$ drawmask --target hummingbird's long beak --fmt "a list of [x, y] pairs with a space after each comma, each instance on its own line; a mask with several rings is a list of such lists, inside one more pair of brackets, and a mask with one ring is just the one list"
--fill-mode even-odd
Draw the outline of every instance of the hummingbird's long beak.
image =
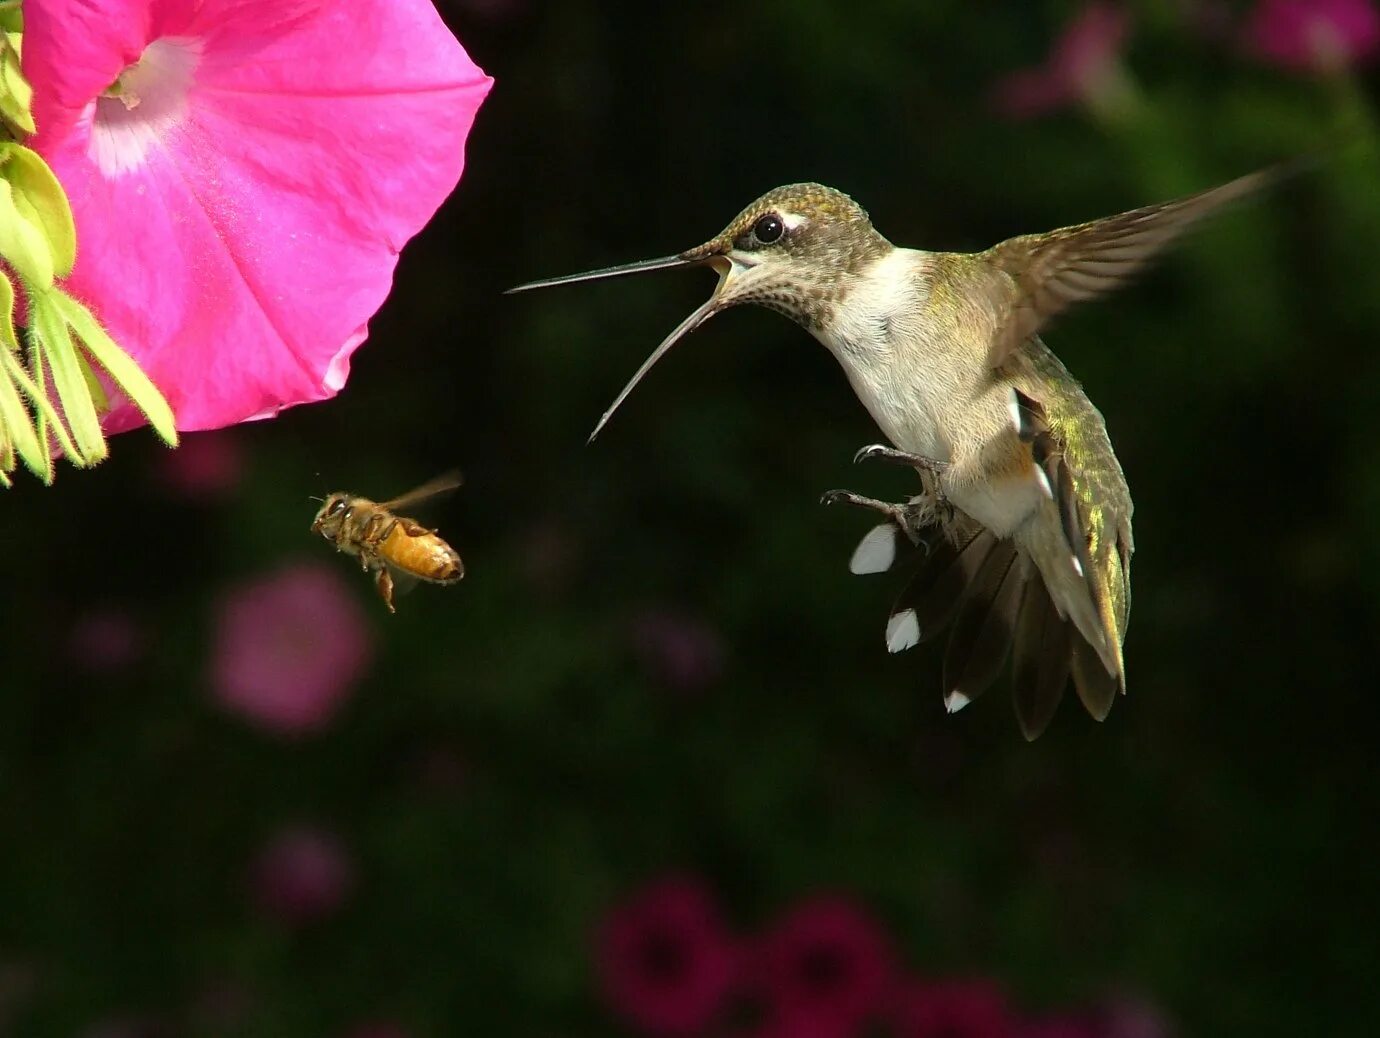
[[569, 284], [606, 279], [639, 273], [682, 267], [701, 265], [707, 261], [701, 257], [688, 257], [685, 253], [624, 264], [570, 275], [554, 277], [525, 283], [506, 290], [504, 294], [512, 294], [537, 289]]

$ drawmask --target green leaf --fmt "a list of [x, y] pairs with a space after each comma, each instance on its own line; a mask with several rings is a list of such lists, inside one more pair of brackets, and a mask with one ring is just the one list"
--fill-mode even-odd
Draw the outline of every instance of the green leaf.
[[163, 395], [131, 357], [118, 346], [87, 308], [59, 289], [51, 295], [53, 301], [85, 348], [121, 390], [142, 413], [160, 437], [171, 446], [177, 446], [178, 440], [174, 415]]
[[22, 374], [23, 370], [15, 354], [8, 350], [0, 350], [0, 365], [4, 370], [0, 374], [0, 420], [24, 463], [46, 484], [51, 484], [53, 477], [51, 459], [45, 443], [41, 446], [33, 426], [31, 416], [25, 408], [13, 381], [16, 369]]
[[14, 469], [16, 461], [13, 443], [6, 423], [0, 419], [0, 481], [8, 489], [12, 484], [8, 477], [8, 473]]
[[0, 271], [0, 343], [6, 345], [15, 350], [20, 349], [13, 322], [13, 315], [15, 295], [14, 286], [7, 273]]
[[0, 40], [0, 109], [8, 121], [24, 133], [31, 134], [35, 132], [31, 111], [32, 88], [22, 73], [18, 44], [19, 34], [7, 33]]
[[32, 379], [15, 354], [14, 370], [10, 373], [12, 378], [29, 399], [36, 416], [35, 427], [40, 441], [46, 446], [49, 442], [50, 434], [55, 439], [64, 455], [72, 459], [78, 466], [82, 464], [81, 456], [67, 431], [61, 415], [57, 411], [51, 400], [44, 358], [37, 356], [31, 357], [34, 369]]
[[84, 353], [78, 352], [78, 358], [85, 381], [98, 414], [103, 415], [110, 411], [110, 403], [105, 388], [91, 364], [89, 357]]
[[53, 254], [42, 231], [22, 213], [16, 199], [14, 190], [8, 179], [0, 175], [0, 257], [12, 267], [26, 283], [42, 288], [51, 288], [54, 277]]
[[15, 204], [20, 213], [41, 230], [49, 247], [55, 275], [63, 278], [71, 273], [76, 258], [76, 232], [69, 201], [61, 185], [49, 166], [35, 151], [16, 143], [0, 144], [0, 171], [13, 188]]
[[45, 360], [50, 369], [66, 419], [77, 445], [80, 463], [86, 466], [94, 465], [108, 456], [108, 450], [97, 413], [80, 364], [76, 345], [71, 336], [66, 321], [54, 302], [53, 293], [39, 292], [30, 294], [30, 321], [29, 334], [34, 371], [38, 371]]

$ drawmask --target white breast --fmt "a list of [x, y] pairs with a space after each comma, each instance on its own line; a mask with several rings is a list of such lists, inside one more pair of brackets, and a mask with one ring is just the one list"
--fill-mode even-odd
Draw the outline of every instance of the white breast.
[[983, 312], [976, 304], [962, 314], [937, 313], [929, 306], [931, 285], [929, 253], [896, 248], [854, 278], [831, 323], [816, 336], [837, 357], [858, 397], [891, 442], [904, 451], [951, 464], [942, 486], [952, 502], [1000, 535], [1010, 534], [1037, 508], [1042, 494], [1033, 479], [992, 481], [988, 476], [986, 450], [999, 437], [1015, 435], [1011, 419], [1013, 399], [1009, 386], [995, 383], [980, 361], [986, 350], [956, 340], [959, 335], [983, 335]]
[[840, 362], [857, 396], [889, 439], [901, 449], [942, 461], [950, 460], [949, 444], [940, 431], [945, 393], [953, 389], [941, 372], [916, 370], [926, 350], [916, 349], [917, 320], [928, 301], [929, 281], [922, 251], [896, 248], [851, 280], [848, 292], [834, 312], [834, 320], [815, 335]]

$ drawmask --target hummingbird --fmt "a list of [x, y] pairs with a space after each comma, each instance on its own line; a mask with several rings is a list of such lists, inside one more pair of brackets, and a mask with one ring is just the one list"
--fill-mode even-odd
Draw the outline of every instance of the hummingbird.
[[1129, 613], [1133, 504], [1099, 410], [1040, 336], [1052, 319], [1072, 306], [1120, 287], [1200, 219], [1276, 180], [1279, 170], [1262, 170], [1193, 195], [1042, 233], [1017, 236], [977, 253], [938, 252], [895, 246], [874, 227], [867, 212], [847, 194], [814, 182], [783, 186], [763, 194], [706, 243], [673, 255], [527, 283], [509, 293], [682, 267], [708, 267], [719, 276], [712, 294], [657, 346], [598, 421], [591, 442], [658, 359], [713, 316], [736, 305], [755, 304], [779, 312], [803, 327], [838, 360], [855, 394], [890, 443], [864, 447], [854, 460], [878, 459], [914, 468], [922, 490], [903, 504], [891, 504], [836, 490], [822, 499], [873, 508], [885, 518], [861, 540], [849, 564], [854, 573], [886, 572], [907, 556], [920, 561], [886, 622], [886, 648], [898, 653], [949, 629], [944, 661], [945, 707], [955, 713], [993, 685], [1011, 656], [1014, 708], [1021, 731], [1031, 741], [1046, 729], [1070, 679], [1087, 712], [1101, 722], [1126, 686], [1123, 647]]

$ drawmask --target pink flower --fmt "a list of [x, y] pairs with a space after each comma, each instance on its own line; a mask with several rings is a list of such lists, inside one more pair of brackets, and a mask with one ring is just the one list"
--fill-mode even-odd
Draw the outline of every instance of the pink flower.
[[762, 939], [758, 952], [756, 976], [764, 990], [769, 1006], [768, 1019], [811, 1020], [816, 1028], [833, 1028], [847, 1033], [880, 1008], [894, 978], [894, 965], [890, 942], [873, 919], [850, 901], [835, 897], [820, 897], [797, 906]]
[[631, 899], [615, 908], [603, 923], [598, 940], [598, 964], [605, 995], [615, 1011], [649, 1034], [671, 1036], [692, 1035], [704, 1030], [722, 1006], [735, 977], [736, 953], [730, 936], [707, 889], [696, 879], [678, 876], [665, 879], [635, 894]]
[[701, 691], [716, 682], [722, 674], [724, 652], [722, 642], [717, 632], [700, 619], [673, 609], [649, 609], [633, 620], [631, 632], [634, 644], [645, 668], [654, 681], [674, 691], [688, 693]]
[[[347, 380], [350, 353], [366, 338], [366, 323], [386, 297], [399, 250], [427, 222], [461, 176], [465, 137], [491, 82], [470, 60], [427, 0], [349, 3], [326, 0], [33, 0], [25, 6], [24, 70], [34, 86], [35, 147], [51, 165], [71, 198], [79, 239], [78, 262], [68, 288], [85, 300], [167, 396], [182, 431], [220, 427], [334, 395]], [[115, 432], [141, 423], [131, 406], [117, 402], [105, 425]]]
[[285, 734], [305, 733], [323, 728], [363, 674], [372, 654], [371, 635], [357, 600], [335, 568], [312, 564], [296, 565], [239, 586], [226, 595], [220, 607], [212, 668], [213, 692], [223, 706], [267, 730]]
[[209, 431], [182, 436], [178, 450], [162, 452], [158, 464], [158, 473], [162, 483], [177, 496], [193, 502], [210, 503], [229, 496], [238, 486], [245, 468], [244, 452], [238, 434], [231, 431]]
[[80, 618], [72, 629], [69, 641], [69, 651], [75, 664], [89, 671], [104, 672], [123, 670], [138, 660], [145, 648], [145, 634], [140, 624], [127, 612], [113, 608], [94, 611]]
[[347, 852], [338, 838], [332, 833], [312, 827], [296, 827], [279, 832], [260, 852], [251, 866], [250, 879], [254, 901], [264, 913], [291, 924], [304, 924], [328, 917], [338, 909], [354, 884], [354, 868]]
[[1374, 54], [1380, 45], [1380, 14], [1373, 0], [1262, 0], [1254, 9], [1245, 28], [1246, 45], [1262, 59], [1295, 71], [1325, 70], [1356, 63]]
[[1001, 79], [994, 88], [993, 99], [997, 109], [1014, 118], [1029, 118], [1085, 100], [1092, 100], [1116, 90], [1119, 58], [1129, 30], [1129, 16], [1123, 9], [1106, 3], [1094, 2], [1087, 5], [1063, 30], [1046, 61], [1040, 66], [1015, 72]]
[[1015, 1032], [1015, 1025], [1002, 992], [994, 983], [983, 980], [912, 982], [902, 988], [897, 1000], [895, 1018], [897, 1038], [1010, 1038]]

